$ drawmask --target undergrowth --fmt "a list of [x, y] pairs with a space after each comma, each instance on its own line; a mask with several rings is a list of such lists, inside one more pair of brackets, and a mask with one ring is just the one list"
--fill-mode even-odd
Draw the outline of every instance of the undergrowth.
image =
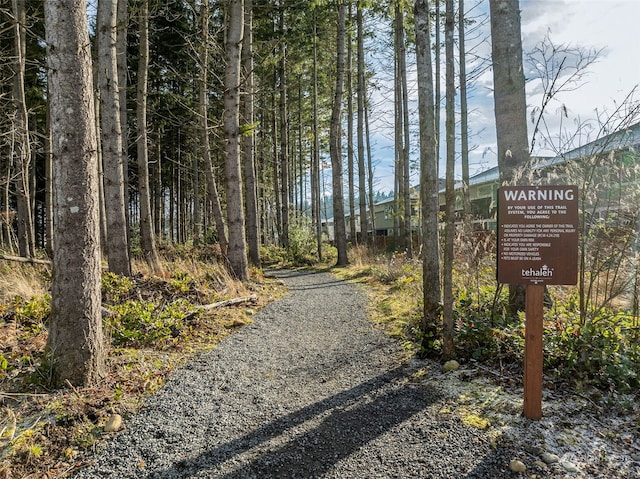
[[[96, 444], [108, 436], [104, 429], [109, 417], [116, 413], [126, 418], [140, 407], [144, 397], [158, 390], [172, 370], [197, 352], [209, 349], [236, 328], [249, 322], [254, 311], [282, 294], [284, 289], [278, 282], [265, 278], [261, 270], [252, 267], [250, 282], [242, 283], [234, 280], [225, 269], [214, 246], [207, 246], [200, 250], [165, 246], [163, 250], [165, 275], [153, 276], [144, 262], [134, 264], [134, 276], [124, 277], [105, 272], [102, 279], [103, 326], [108, 340], [107, 375], [100, 384], [90, 388], [50, 389], [45, 354], [50, 307], [50, 271], [48, 266], [15, 264], [0, 269], [0, 365], [0, 477], [60, 477], [72, 472]], [[224, 308], [203, 310], [201, 306], [232, 298], [254, 297], [258, 300]]]
[[[591, 310], [582, 319], [579, 313], [576, 287], [552, 286], [548, 287], [544, 317], [544, 349], [545, 373], [552, 381], [569, 384], [578, 389], [596, 388], [606, 394], [625, 393], [637, 393], [640, 387], [640, 334], [639, 319], [623, 308], [616, 309], [606, 308]], [[507, 288], [499, 286], [495, 280], [495, 259], [490, 252], [456, 262], [453, 272], [454, 296], [455, 345], [458, 360], [494, 367], [508, 374], [521, 374], [524, 357], [525, 314], [509, 315]], [[365, 283], [372, 296], [372, 316], [392, 336], [399, 338], [408, 350], [419, 352], [422, 311], [422, 271], [420, 262], [400, 254], [373, 254], [365, 248], [355, 248], [350, 251], [350, 266], [336, 271], [341, 275], [354, 281]]]
[[321, 259], [318, 253], [317, 239], [311, 225], [308, 221], [298, 220], [291, 225], [289, 232], [289, 247], [285, 248], [274, 244], [264, 245], [260, 248], [261, 259], [264, 265], [274, 267], [327, 267], [336, 262], [337, 256], [337, 249], [332, 245], [323, 241], [321, 248]]
[[[198, 249], [164, 246], [166, 275], [153, 276], [144, 262], [136, 264], [136, 274], [127, 278], [107, 273], [103, 275], [104, 326], [109, 340], [109, 374], [98, 387], [50, 391], [44, 355], [50, 311], [49, 283], [51, 274], [46, 265], [21, 265], [0, 269], [0, 424], [0, 477], [34, 474], [63, 475], [73, 470], [93, 447], [107, 435], [103, 428], [110, 415], [116, 412], [126, 417], [140, 406], [142, 398], [160, 388], [171, 371], [195, 352], [208, 349], [236, 327], [251, 321], [252, 311], [283, 293], [280, 284], [267, 280], [259, 269], [252, 268], [250, 283], [235, 282], [222, 265], [219, 249], [210, 245]], [[579, 389], [598, 388], [606, 395], [639, 391], [640, 350], [638, 318], [623, 308], [601, 307], [580, 315], [576, 287], [549, 287], [544, 322], [545, 373], [552, 381], [563, 382]], [[482, 245], [454, 264], [454, 298], [455, 342], [458, 361], [493, 367], [510, 374], [521, 374], [525, 326], [524, 314], [508, 315], [507, 291], [496, 284], [493, 253]], [[350, 249], [350, 267], [332, 269], [336, 274], [365, 285], [371, 296], [371, 317], [412, 354], [420, 351], [423, 288], [421, 262], [401, 254], [377, 254], [363, 247]], [[266, 266], [286, 267], [314, 265], [324, 269], [335, 262], [336, 254], [334, 247], [323, 244], [323, 264], [318, 264], [315, 240], [307, 225], [293, 225], [289, 250], [274, 246], [262, 247], [262, 256]], [[204, 311], [199, 306], [250, 294], [258, 294], [258, 304]]]

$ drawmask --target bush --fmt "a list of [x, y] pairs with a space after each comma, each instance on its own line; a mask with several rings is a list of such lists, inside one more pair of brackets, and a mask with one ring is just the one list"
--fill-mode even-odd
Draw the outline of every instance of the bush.
[[[305, 266], [315, 265], [318, 261], [317, 252], [317, 239], [309, 221], [303, 219], [292, 225], [289, 230], [289, 248], [286, 249], [276, 245], [261, 245], [260, 249], [261, 259], [264, 265], [273, 265], [278, 264], [282, 265]], [[328, 263], [337, 259], [337, 249], [333, 246], [324, 242], [322, 248], [323, 262]]]
[[190, 292], [191, 288], [195, 286], [194, 280], [190, 277], [188, 273], [180, 272], [176, 272], [178, 271], [172, 273], [169, 283], [175, 291], [179, 294], [185, 294]]
[[196, 308], [188, 302], [181, 299], [163, 307], [156, 306], [154, 303], [141, 301], [127, 301], [111, 308], [115, 315], [107, 320], [107, 326], [115, 346], [126, 346], [137, 347], [170, 345], [189, 332], [184, 320], [186, 313]]
[[[640, 346], [637, 341], [638, 329], [637, 321], [628, 313], [603, 309], [592, 312], [586, 321], [581, 320], [575, 293], [554, 298], [553, 307], [545, 309], [543, 346], [546, 372], [561, 378], [609, 391], [628, 392], [635, 390], [640, 386], [638, 371], [640, 367]], [[524, 355], [525, 317], [524, 312], [514, 319], [505, 313], [508, 299], [505, 291], [500, 289], [496, 292], [495, 287], [485, 286], [472, 291], [462, 282], [458, 287], [454, 313], [457, 328], [456, 345], [459, 358], [479, 361], [491, 364], [511, 363], [521, 365]]]
[[118, 302], [122, 298], [127, 296], [133, 288], [133, 283], [129, 277], [125, 276], [120, 276], [111, 272], [105, 272], [102, 277], [102, 290], [103, 298], [109, 301]]
[[302, 220], [292, 226], [289, 231], [289, 242], [288, 259], [296, 265], [311, 265], [315, 263], [317, 259], [316, 253], [317, 251], [317, 243], [316, 238], [309, 222]]
[[262, 262], [266, 265], [271, 265], [275, 264], [284, 263], [286, 259], [287, 254], [285, 249], [273, 244], [268, 245], [260, 245], [260, 253]]
[[16, 322], [21, 325], [25, 332], [31, 335], [37, 335], [46, 330], [46, 326], [51, 312], [51, 296], [47, 294], [43, 296], [34, 296], [27, 300], [21, 297], [15, 297], [8, 310], [13, 310], [12, 314]]
[[604, 309], [593, 313], [585, 322], [581, 322], [578, 312], [561, 304], [555, 309], [547, 311], [545, 337], [544, 341], [547, 366], [555, 369], [562, 377], [569, 378], [609, 391], [628, 392], [637, 389], [640, 384], [638, 373], [640, 366], [640, 347], [637, 341], [637, 327], [631, 315]]
[[459, 357], [492, 363], [509, 362], [519, 362], [522, 358], [524, 339], [524, 316], [511, 317], [505, 313], [508, 301], [506, 289], [487, 286], [482, 287], [473, 293], [463, 283], [458, 286], [457, 300], [454, 304], [454, 318], [457, 330], [456, 345]]

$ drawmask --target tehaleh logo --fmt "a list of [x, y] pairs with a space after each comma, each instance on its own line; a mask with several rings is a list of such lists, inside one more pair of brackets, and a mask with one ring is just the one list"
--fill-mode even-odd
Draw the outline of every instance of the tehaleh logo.
[[548, 278], [553, 277], [554, 270], [546, 265], [544, 265], [539, 269], [530, 268], [528, 269], [522, 269], [521, 272], [522, 277], [533, 278]]

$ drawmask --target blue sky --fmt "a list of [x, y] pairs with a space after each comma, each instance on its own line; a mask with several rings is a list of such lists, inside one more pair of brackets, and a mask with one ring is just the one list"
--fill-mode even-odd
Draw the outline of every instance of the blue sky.
[[[561, 123], [564, 134], [570, 134], [581, 125], [597, 126], [597, 118], [609, 117], [635, 87], [634, 101], [640, 101], [640, 63], [637, 59], [640, 46], [640, 37], [637, 21], [640, 16], [640, 0], [603, 1], [589, 0], [521, 0], [523, 49], [529, 52], [548, 35], [555, 45], [563, 44], [588, 50], [601, 50], [595, 63], [590, 65], [578, 88], [560, 93], [547, 109], [547, 121], [552, 138], [559, 135]], [[492, 71], [488, 69], [476, 79], [469, 95], [469, 125], [471, 137], [470, 167], [472, 174], [494, 166], [497, 161], [495, 153], [495, 131], [492, 90]], [[376, 120], [372, 126], [377, 189], [387, 191], [393, 188], [393, 136], [390, 124], [394, 114], [389, 92], [384, 87], [373, 96], [378, 109], [370, 116]], [[489, 23], [466, 35], [479, 56], [489, 57], [490, 43], [480, 41], [488, 36]], [[528, 112], [541, 102], [540, 82], [527, 82]], [[471, 10], [481, 23], [482, 17], [488, 10], [488, 1], [465, 0], [465, 12]], [[543, 148], [543, 142], [539, 140], [534, 154], [553, 155], [555, 150], [568, 147], [563, 141], [554, 138], [552, 147]], [[575, 141], [583, 143], [593, 140], [596, 131], [585, 127]], [[382, 86], [389, 86], [391, 69], [387, 65], [378, 75], [378, 80]], [[413, 100], [411, 108], [417, 108], [415, 101], [415, 85], [409, 85]], [[474, 70], [474, 60], [467, 60], [467, 71]], [[416, 136], [417, 116], [413, 115], [412, 130]], [[532, 73], [525, 64], [525, 76], [531, 77]], [[530, 135], [534, 127], [530, 122], [528, 126]], [[417, 158], [417, 151], [413, 151], [412, 158]], [[441, 113], [444, 122], [444, 108]], [[417, 183], [417, 171], [414, 176]]]

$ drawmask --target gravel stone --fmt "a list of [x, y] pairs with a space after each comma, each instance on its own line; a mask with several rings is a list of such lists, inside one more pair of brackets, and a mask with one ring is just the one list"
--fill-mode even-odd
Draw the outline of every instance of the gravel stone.
[[221, 478], [225, 479], [316, 478], [362, 479], [371, 478], [435, 479], [454, 478], [512, 478], [509, 461], [525, 453], [506, 443], [494, 448], [485, 432], [465, 425], [455, 416], [440, 414], [442, 395], [432, 386], [413, 380], [410, 374], [427, 363], [415, 360], [404, 361], [401, 346], [382, 332], [367, 318], [367, 296], [356, 286], [339, 280], [328, 273], [273, 271], [290, 289], [290, 294], [264, 308], [253, 317], [253, 322], [222, 341], [216, 348], [177, 370], [161, 392], [149, 398], [141, 412], [126, 421], [126, 428], [98, 450], [90, 466], [78, 471], [73, 478]]

